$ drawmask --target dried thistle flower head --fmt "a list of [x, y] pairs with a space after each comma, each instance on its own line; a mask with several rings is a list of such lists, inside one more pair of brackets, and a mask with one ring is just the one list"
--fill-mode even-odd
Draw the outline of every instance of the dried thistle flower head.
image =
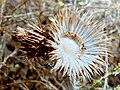
[[14, 40], [21, 43], [23, 47], [21, 47], [21, 49], [27, 52], [27, 56], [30, 58], [37, 57], [41, 57], [45, 59], [45, 58], [48, 59], [48, 55], [47, 54], [50, 50], [51, 52], [53, 48], [52, 47], [48, 47], [47, 44], [47, 40], [48, 42], [47, 38], [49, 38], [49, 34], [42, 29], [36, 25], [32, 23], [30, 24], [28, 24], [25, 28], [17, 27], [17, 28], [14, 32], [13, 30], [12, 36]]
[[51, 37], [55, 40], [54, 41], [50, 41], [51, 45], [55, 50], [49, 53], [51, 57], [50, 60], [52, 60], [54, 62], [54, 66], [52, 70], [55, 71], [63, 72], [63, 76], [66, 74], [70, 76], [70, 78], [78, 77], [79, 79], [81, 75], [82, 77], [82, 79], [92, 79], [95, 74], [100, 74], [101, 71], [103, 71], [101, 67], [98, 66], [101, 65], [105, 65], [105, 62], [102, 57], [106, 55], [106, 43], [109, 43], [109, 41], [105, 38], [106, 36], [105, 32], [103, 30], [103, 24], [99, 22], [94, 20], [94, 16], [92, 13], [92, 15], [88, 12], [82, 15], [81, 17], [80, 12], [81, 11], [76, 10], [66, 9], [57, 14], [56, 17], [53, 17], [49, 19], [53, 22], [52, 29], [52, 33]]

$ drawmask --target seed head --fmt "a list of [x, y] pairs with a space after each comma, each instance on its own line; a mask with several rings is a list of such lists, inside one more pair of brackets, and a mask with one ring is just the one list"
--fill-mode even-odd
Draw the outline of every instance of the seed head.
[[108, 40], [105, 39], [106, 35], [104, 31], [103, 30], [103, 24], [99, 22], [94, 20], [94, 16], [92, 13], [92, 15], [88, 12], [87, 12], [82, 15], [80, 15], [80, 11], [79, 10], [65, 9], [57, 14], [55, 17], [50, 18], [50, 19], [52, 22], [52, 32], [51, 36], [54, 40], [49, 42], [54, 49], [53, 51], [48, 54], [52, 57], [50, 57], [50, 61], [51, 59], [53, 63], [54, 61], [54, 66], [52, 70], [55, 71], [63, 72], [63, 76], [66, 74], [70, 76], [72, 78], [76, 77], [80, 78], [81, 75], [83, 79], [92, 79], [94, 75], [99, 74], [100, 74], [101, 71], [103, 71], [100, 65], [105, 65], [105, 62], [102, 57], [106, 55], [105, 54], [107, 48], [105, 46], [107, 42], [108, 44]]

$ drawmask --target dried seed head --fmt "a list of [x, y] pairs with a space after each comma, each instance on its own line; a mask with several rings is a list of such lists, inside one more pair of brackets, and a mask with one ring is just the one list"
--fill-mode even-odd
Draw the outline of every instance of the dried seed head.
[[66, 74], [70, 76], [72, 78], [76, 77], [80, 78], [81, 75], [83, 79], [92, 79], [95, 74], [100, 74], [101, 71], [103, 71], [101, 67], [98, 66], [101, 65], [105, 65], [105, 61], [101, 58], [106, 55], [105, 53], [107, 48], [105, 46], [108, 42], [105, 35], [106, 35], [104, 31], [103, 30], [103, 24], [99, 22], [94, 20], [94, 16], [92, 13], [92, 15], [88, 12], [82, 15], [81, 17], [80, 12], [81, 11], [75, 10], [67, 9], [58, 13], [56, 17], [51, 17], [50, 19], [52, 22], [52, 33], [51, 37], [55, 40], [54, 41], [50, 41], [51, 45], [55, 50], [49, 53], [51, 57], [50, 60], [52, 60], [53, 63], [54, 61], [54, 66], [52, 70], [55, 71], [63, 72], [63, 76]]
[[40, 57], [48, 59], [48, 55], [45, 53], [49, 53], [47, 52], [52, 51], [53, 48], [52, 47], [48, 47], [47, 44], [47, 37], [49, 37], [48, 33], [43, 30], [34, 24], [28, 24], [25, 28], [17, 27], [18, 28], [14, 31], [13, 32], [12, 36], [14, 40], [21, 43], [23, 47], [21, 49], [27, 52], [27, 55], [29, 58], [34, 57]]

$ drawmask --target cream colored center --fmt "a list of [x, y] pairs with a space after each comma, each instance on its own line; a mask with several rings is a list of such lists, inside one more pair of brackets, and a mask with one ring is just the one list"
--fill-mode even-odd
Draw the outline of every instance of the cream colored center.
[[61, 44], [60, 45], [63, 49], [63, 50], [66, 54], [70, 54], [71, 55], [76, 54], [79, 50], [79, 45], [73, 40], [69, 38], [64, 38], [61, 40]]

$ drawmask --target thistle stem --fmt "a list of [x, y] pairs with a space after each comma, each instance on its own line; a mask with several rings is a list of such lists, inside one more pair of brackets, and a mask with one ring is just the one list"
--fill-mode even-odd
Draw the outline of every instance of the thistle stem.
[[[108, 76], [108, 50], [107, 51], [106, 44], [105, 44], [105, 48], [106, 48], [106, 57], [105, 57], [105, 60], [106, 60], [106, 74]], [[107, 90], [107, 85], [108, 85], [107, 79], [108, 80], [108, 77], [105, 78], [105, 83], [104, 83], [104, 87], [103, 90]], [[107, 37], [106, 37], [106, 40], [107, 40]], [[105, 43], [106, 43], [106, 42]]]

